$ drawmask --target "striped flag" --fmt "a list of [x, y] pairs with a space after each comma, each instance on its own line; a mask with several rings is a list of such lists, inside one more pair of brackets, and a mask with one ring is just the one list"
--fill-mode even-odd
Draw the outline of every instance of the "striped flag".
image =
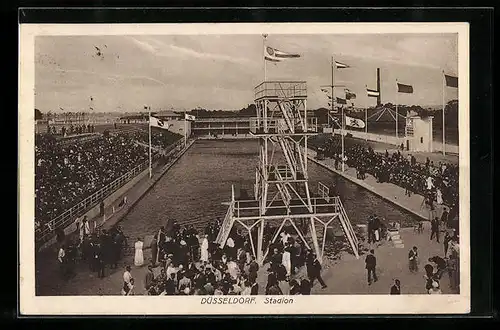
[[285, 59], [292, 58], [298, 58], [301, 56], [298, 54], [294, 53], [290, 53], [284, 52], [274, 48], [267, 46], [264, 51], [264, 56], [265, 60], [273, 62], [280, 62]]
[[397, 83], [398, 91], [400, 93], [413, 93], [413, 89], [412, 85], [408, 85], [399, 83]]
[[366, 88], [368, 89], [366, 89], [368, 97], [378, 97], [380, 94], [380, 92], [376, 90]]
[[350, 66], [344, 63], [343, 63], [336, 61], [335, 62], [335, 67], [338, 69], [347, 68], [351, 67]]
[[451, 87], [458, 88], [458, 77], [456, 77], [448, 75], [445, 74], [446, 85], [447, 87]]

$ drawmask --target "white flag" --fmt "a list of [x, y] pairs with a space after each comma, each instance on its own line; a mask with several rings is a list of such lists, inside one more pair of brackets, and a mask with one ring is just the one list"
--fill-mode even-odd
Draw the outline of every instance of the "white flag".
[[168, 129], [170, 125], [168, 121], [163, 121], [162, 119], [151, 116], [149, 118], [149, 123], [151, 127], [156, 127], [169, 130]]
[[185, 114], [185, 120], [191, 121], [195, 121], [195, 116], [189, 114]]
[[348, 126], [356, 128], [363, 128], [365, 127], [365, 123], [364, 121], [360, 119], [347, 116], [345, 116], [345, 125]]

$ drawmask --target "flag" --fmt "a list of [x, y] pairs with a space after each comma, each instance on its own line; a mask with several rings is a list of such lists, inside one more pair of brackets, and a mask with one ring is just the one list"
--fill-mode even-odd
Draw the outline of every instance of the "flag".
[[354, 99], [356, 98], [356, 94], [352, 92], [348, 89], [346, 87], [345, 92], [346, 96], [346, 100]]
[[451, 87], [458, 88], [458, 77], [450, 76], [445, 74], [446, 85], [447, 87]]
[[329, 94], [330, 90], [329, 90], [326, 88], [321, 88], [321, 91], [325, 93]]
[[336, 61], [335, 62], [335, 67], [338, 69], [347, 68], [351, 67], [346, 64]]
[[345, 116], [345, 125], [348, 126], [356, 128], [363, 128], [365, 127], [365, 123], [364, 121], [360, 119], [347, 116]]
[[339, 104], [347, 104], [346, 99], [341, 99], [343, 98], [336, 97], [336, 102]]
[[149, 119], [149, 123], [151, 127], [156, 127], [169, 130], [168, 129], [169, 127], [170, 126], [168, 122], [166, 122], [159, 118], [153, 117], [155, 116], [150, 116]]
[[299, 54], [291, 53], [287, 53], [271, 47], [267, 46], [264, 51], [264, 56], [265, 60], [271, 61], [274, 62], [280, 62], [284, 59], [291, 58], [297, 58], [301, 56]]
[[185, 115], [185, 120], [191, 121], [195, 121], [195, 117], [194, 115], [186, 114]]
[[[331, 120], [332, 118], [332, 123], [336, 125], [339, 128], [343, 127], [342, 126], [338, 117], [336, 116], [332, 116], [330, 115]], [[337, 114], [339, 112], [333, 111], [332, 113], [332, 111], [329, 113], [333, 114]]]
[[413, 93], [413, 87], [410, 85], [403, 84], [397, 83], [398, 91], [398, 92], [403, 93]]
[[368, 97], [378, 97], [380, 94], [380, 92], [376, 90], [366, 88], [368, 89], [366, 89]]

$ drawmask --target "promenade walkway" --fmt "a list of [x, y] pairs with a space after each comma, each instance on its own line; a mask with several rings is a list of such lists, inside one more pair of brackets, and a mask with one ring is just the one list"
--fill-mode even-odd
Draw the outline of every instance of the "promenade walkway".
[[[388, 242], [383, 240], [377, 245], [370, 245], [374, 249], [377, 260], [376, 274], [379, 280], [368, 286], [367, 279], [367, 273], [365, 266], [364, 255], [357, 259], [351, 254], [344, 253], [340, 259], [334, 261], [328, 260], [323, 261], [322, 277], [327, 285], [327, 289], [322, 289], [318, 281], [315, 282], [310, 294], [338, 295], [347, 294], [389, 294], [394, 279], [399, 279], [401, 283], [401, 294], [426, 294], [424, 274], [424, 266], [428, 263], [428, 258], [435, 256], [444, 257], [444, 246], [442, 242], [442, 233], [440, 239], [441, 243], [437, 243], [435, 239], [430, 241], [430, 226], [426, 223], [423, 233], [415, 233], [412, 228], [404, 228], [400, 230], [401, 237], [405, 243], [405, 248], [395, 248]], [[413, 246], [417, 246], [419, 253], [419, 271], [414, 273], [409, 272], [408, 253]], [[258, 281], [261, 294], [265, 292], [268, 264], [265, 264], [259, 271]], [[446, 272], [441, 279], [440, 284], [443, 295], [456, 293], [449, 288], [450, 280]], [[303, 267], [299, 273], [293, 277], [298, 279], [307, 278], [305, 267]], [[290, 291], [287, 282], [281, 282], [280, 287], [285, 295]]]
[[418, 216], [423, 220], [429, 220], [431, 216], [440, 217], [443, 211], [443, 205], [436, 205], [436, 209], [432, 214], [424, 204], [424, 197], [417, 194], [412, 194], [410, 197], [405, 195], [405, 189], [391, 183], [378, 183], [376, 179], [367, 173], [365, 180], [356, 179], [356, 170], [345, 165], [345, 172], [335, 169], [334, 163], [334, 159], [316, 160], [316, 152], [313, 150], [309, 150], [308, 155], [309, 159], [319, 165], [326, 168], [331, 171], [364, 188], [392, 203]]

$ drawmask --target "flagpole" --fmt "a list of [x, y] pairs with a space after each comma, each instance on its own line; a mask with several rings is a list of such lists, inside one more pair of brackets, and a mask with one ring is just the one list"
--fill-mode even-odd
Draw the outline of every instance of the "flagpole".
[[[396, 95], [396, 113], [395, 118], [396, 128], [395, 126], [396, 130], [396, 138], [398, 138], [398, 98], [399, 90], [397, 90]], [[398, 80], [396, 78], [396, 84], [398, 84]]]
[[153, 177], [152, 176], [152, 152], [151, 133], [151, 108], [152, 107], [148, 106], [148, 112], [149, 116], [148, 118], [149, 134], [149, 178]]
[[184, 147], [188, 146], [187, 145], [187, 123], [186, 114], [186, 110], [184, 110]]
[[[331, 78], [331, 91], [332, 89], [331, 96], [331, 111], [333, 114], [334, 108], [333, 98], [334, 92], [334, 63], [333, 56], [330, 58], [332, 59], [331, 68], [331, 73], [332, 71]], [[330, 127], [330, 113], [328, 116], [328, 127]], [[332, 129], [332, 135], [333, 133], [333, 127]]]
[[346, 171], [345, 170], [344, 163], [345, 156], [344, 158], [344, 120], [344, 109], [342, 106], [341, 110], [342, 116], [342, 134], [341, 138], [342, 152], [342, 172]]
[[442, 142], [442, 149], [443, 157], [445, 154], [445, 80], [444, 69], [442, 72], [443, 76], [442, 80], [443, 84], [442, 89]]
[[[264, 66], [264, 82], [266, 81], [267, 77], [267, 65], [265, 56], [263, 56]], [[263, 34], [263, 54], [265, 54], [266, 48], [266, 42], [267, 34]]]
[[[369, 98], [367, 95], [367, 99], [365, 103], [365, 139], [367, 142], [367, 128], [368, 124], [367, 117], [367, 112], [368, 102], [367, 102]], [[367, 85], [365, 85], [365, 90], [367, 90]]]

